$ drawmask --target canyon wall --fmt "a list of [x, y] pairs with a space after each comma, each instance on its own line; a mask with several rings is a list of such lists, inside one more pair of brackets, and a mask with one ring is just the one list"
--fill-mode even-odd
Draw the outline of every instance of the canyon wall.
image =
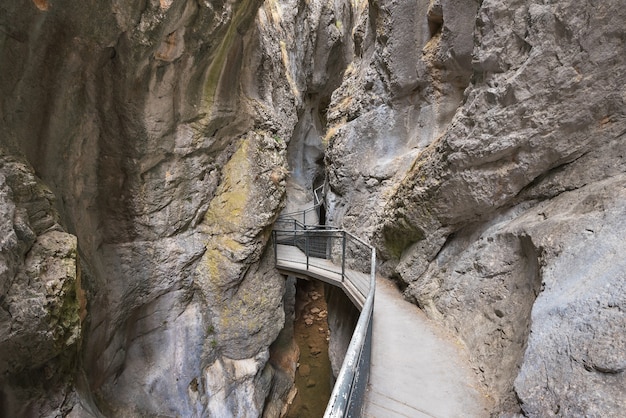
[[[343, 33], [335, 26], [335, 5], [297, 2], [150, 0], [141, 2], [38, 0], [0, 5], [0, 78], [2, 225], [6, 238], [2, 243], [0, 328], [2, 332], [0, 411], [7, 416], [69, 415], [74, 416], [261, 416], [264, 410], [281, 411], [284, 393], [274, 394], [275, 369], [269, 361], [270, 347], [284, 325], [285, 279], [274, 271], [271, 251], [265, 251], [273, 222], [284, 205], [287, 173], [287, 145], [296, 129], [308, 130], [316, 124], [299, 122], [307, 112], [317, 117], [318, 96], [329, 102], [332, 82], [338, 83], [347, 54], [341, 50]], [[281, 391], [290, 388], [281, 378]], [[278, 404], [266, 406], [268, 396]]]
[[37, 0], [0, 4], [0, 349], [0, 411], [6, 416], [276, 416], [283, 408], [293, 370], [293, 353], [270, 359], [290, 311], [284, 308], [286, 281], [273, 270], [272, 252], [267, 249], [272, 223], [286, 204], [296, 207], [311, 200], [310, 190], [326, 179], [329, 222], [369, 239], [379, 249], [380, 273], [395, 278], [407, 297], [461, 338], [492, 400], [493, 414], [608, 416], [624, 408], [626, 353], [624, 233], [626, 229], [625, 150], [625, 13], [618, 2], [505, 0], [243, 1], [146, 0], [142, 2]]
[[493, 415], [522, 413], [528, 416], [618, 416], [625, 406], [626, 324], [626, 265], [623, 258], [626, 210], [625, 170], [626, 130], [624, 78], [626, 74], [624, 10], [617, 2], [473, 1], [436, 0], [411, 2], [374, 1], [359, 28], [362, 52], [349, 68], [330, 105], [327, 154], [332, 221], [370, 238], [379, 250], [380, 272], [395, 278], [407, 297], [458, 335], [468, 348], [475, 368], [492, 398]]

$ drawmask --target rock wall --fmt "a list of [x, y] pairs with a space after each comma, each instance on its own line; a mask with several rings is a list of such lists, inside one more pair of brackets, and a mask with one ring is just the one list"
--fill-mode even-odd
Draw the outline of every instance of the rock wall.
[[354, 305], [341, 289], [330, 285], [326, 285], [325, 290], [325, 296], [328, 309], [328, 314], [327, 321], [331, 337], [329, 341], [329, 357], [333, 374], [332, 381], [334, 382], [340, 371], [351, 339], [359, 318], [360, 312]]
[[626, 127], [624, 78], [626, 71], [624, 13], [618, 2], [598, 4], [592, 2], [494, 1], [468, 2], [437, 0], [428, 2], [375, 1], [364, 10], [353, 33], [359, 52], [334, 95], [329, 110], [326, 163], [331, 192], [329, 218], [355, 232], [372, 238], [383, 262], [379, 272], [395, 277], [407, 297], [458, 334], [471, 352], [473, 364], [491, 395], [494, 415], [523, 413], [528, 416], [617, 416], [625, 405], [622, 393], [626, 384], [624, 348], [625, 265], [618, 255], [623, 252], [624, 214], [624, 158]]
[[0, 228], [0, 349], [0, 381], [3, 387], [0, 398], [0, 407], [3, 412], [11, 411], [17, 416], [26, 416], [52, 412], [41, 399], [42, 395], [53, 400], [60, 411], [67, 413], [74, 399], [65, 394], [72, 391], [72, 383], [69, 377], [74, 365], [82, 335], [82, 324], [85, 313], [85, 302], [77, 260], [77, 241], [75, 236], [64, 231], [59, 222], [59, 217], [54, 207], [54, 194], [33, 175], [32, 168], [24, 161], [9, 155], [0, 149]]
[[[336, 10], [348, 10], [350, 2], [332, 4], [243, 0], [236, 2], [200, 2], [189, 0], [148, 0], [144, 2], [37, 0], [0, 5], [0, 94], [0, 149], [4, 159], [20, 161], [21, 178], [12, 172], [14, 163], [2, 163], [3, 229], [8, 234], [2, 252], [2, 336], [6, 338], [1, 355], [0, 408], [3, 415], [36, 416], [51, 414], [122, 416], [261, 416], [277, 374], [269, 359], [269, 347], [284, 325], [284, 279], [274, 271], [271, 253], [265, 251], [273, 221], [284, 205], [287, 173], [287, 146], [295, 131], [321, 130], [319, 108], [328, 104], [333, 83], [338, 84], [351, 53], [342, 51], [345, 31], [336, 25]], [[290, 150], [292, 164], [307, 160], [308, 182], [315, 174], [318, 157]], [[23, 379], [35, 369], [58, 377], [58, 384]], [[7, 355], [26, 341], [33, 341], [33, 346], [19, 355]], [[26, 310], [21, 299], [32, 293], [33, 307]], [[321, 150], [321, 134], [308, 140]], [[269, 410], [280, 411], [282, 399]], [[279, 385], [288, 391], [283, 374]]]

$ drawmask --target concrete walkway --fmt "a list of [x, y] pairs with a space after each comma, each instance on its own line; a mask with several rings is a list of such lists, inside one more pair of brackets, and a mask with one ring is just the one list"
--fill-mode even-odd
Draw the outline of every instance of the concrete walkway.
[[417, 307], [403, 299], [401, 294], [389, 280], [378, 278], [375, 296], [371, 372], [363, 417], [381, 418], [408, 417], [412, 418], [431, 417], [443, 418], [462, 417], [488, 417], [486, 398], [481, 394], [476, 377], [464, 359], [461, 346], [443, 331], [438, 329], [434, 325]]
[[[377, 278], [373, 316], [373, 334], [369, 384], [367, 389], [363, 416], [369, 418], [423, 417], [448, 418], [466, 417], [471, 418], [488, 417], [487, 399], [482, 395], [475, 375], [469, 367], [461, 344], [427, 318], [423, 312], [403, 298], [400, 292], [389, 280]], [[369, 288], [369, 276], [346, 269], [347, 280], [342, 280], [341, 267], [326, 259], [308, 257], [299, 249], [293, 246], [277, 244], [276, 249], [276, 267], [282, 274], [314, 278], [342, 288], [356, 306], [361, 307]]]

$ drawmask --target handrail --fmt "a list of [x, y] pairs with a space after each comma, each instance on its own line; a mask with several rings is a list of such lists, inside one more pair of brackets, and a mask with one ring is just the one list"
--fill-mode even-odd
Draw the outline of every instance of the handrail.
[[372, 323], [374, 303], [375, 285], [375, 274], [376, 252], [371, 245], [371, 254], [370, 288], [345, 356], [323, 418], [332, 418], [360, 416], [363, 405], [365, 390], [369, 377], [369, 372], [371, 353]]
[[[277, 220], [292, 219], [298, 219], [299, 216], [302, 216], [302, 223], [308, 225], [306, 222], [306, 215], [310, 212], [317, 211], [318, 219], [320, 215], [319, 208], [324, 204], [323, 197], [325, 193], [325, 185], [323, 184], [317, 188], [313, 192], [314, 199], [313, 206], [308, 208], [304, 210], [295, 211], [281, 214]], [[315, 226], [321, 226], [320, 224]]]
[[325, 184], [323, 184], [317, 188], [313, 190], [314, 198], [314, 205], [322, 205], [324, 201], [325, 189]]
[[[293, 237], [295, 246], [295, 238], [305, 238], [306, 269], [309, 270], [309, 256], [312, 251], [309, 245], [310, 240], [316, 238], [320, 239], [341, 238], [341, 282], [352, 280], [346, 274], [346, 247], [349, 240], [353, 240], [370, 251], [369, 287], [359, 318], [351, 339], [323, 418], [355, 417], [360, 415], [363, 405], [365, 389], [369, 376], [371, 349], [371, 341], [375, 286], [376, 251], [373, 247], [354, 235], [342, 229], [330, 226], [306, 224], [306, 212], [312, 209], [282, 215], [276, 222], [289, 226], [293, 225], [293, 229], [274, 228], [273, 233], [275, 259], [278, 263], [277, 257], [278, 237]], [[314, 210], [324, 204], [317, 192], [324, 192], [324, 186], [319, 186], [314, 192]], [[295, 215], [302, 214], [304, 222], [300, 222]]]

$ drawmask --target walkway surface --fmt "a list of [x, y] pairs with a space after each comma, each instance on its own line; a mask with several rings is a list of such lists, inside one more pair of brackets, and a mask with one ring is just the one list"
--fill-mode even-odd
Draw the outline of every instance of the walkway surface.
[[304, 252], [295, 247], [287, 245], [278, 245], [277, 252], [276, 266], [279, 271], [285, 274], [289, 274], [299, 277], [308, 277], [320, 280], [341, 288], [358, 308], [362, 309], [368, 292], [370, 279], [368, 275], [352, 270], [345, 270], [345, 274], [350, 280], [342, 280], [341, 271], [341, 267], [333, 263], [329, 260], [315, 257], [309, 257], [307, 269], [307, 258]]
[[[374, 308], [372, 352], [369, 383], [365, 401], [364, 416], [369, 418], [424, 417], [449, 418], [464, 417], [488, 417], [487, 402], [481, 393], [475, 376], [464, 357], [461, 345], [430, 321], [421, 310], [404, 299], [399, 291], [389, 280], [377, 278]], [[362, 307], [361, 293], [367, 294], [369, 277], [351, 270], [359, 291], [346, 286], [347, 281], [341, 282], [341, 267], [335, 265], [328, 260], [310, 257], [308, 271], [305, 266], [306, 257], [303, 252], [293, 246], [277, 245], [277, 267], [282, 273], [311, 277], [341, 287], [357, 306]]]
[[488, 417], [487, 402], [479, 390], [476, 377], [463, 358], [461, 346], [450, 336], [438, 328], [414, 305], [404, 299], [399, 291], [389, 280], [377, 278], [374, 312], [372, 353], [370, 377], [363, 416], [368, 418], [409, 417], [413, 418], [430, 417], [444, 418], [451, 417]]

